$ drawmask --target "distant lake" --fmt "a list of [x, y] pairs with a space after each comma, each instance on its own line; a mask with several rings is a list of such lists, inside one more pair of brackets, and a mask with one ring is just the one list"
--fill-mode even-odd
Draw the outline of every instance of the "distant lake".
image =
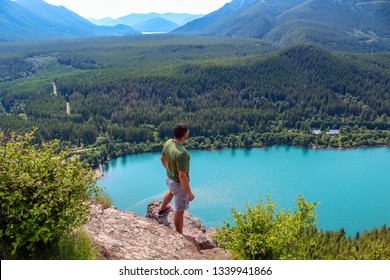
[[[378, 228], [384, 224], [390, 225], [390, 148], [364, 148], [348, 150], [332, 150], [308, 149], [280, 146], [259, 149], [226, 149], [215, 151], [190, 151], [191, 157], [190, 183], [195, 197], [189, 210], [194, 217], [198, 217], [208, 228], [223, 224], [223, 220], [229, 220], [232, 206], [245, 211], [245, 203], [248, 202], [252, 205], [261, 200], [266, 200], [265, 194], [269, 194], [278, 207], [286, 209], [295, 207], [295, 200], [300, 193], [306, 201], [319, 202], [316, 211], [318, 215], [318, 227], [324, 230], [338, 230], [343, 227], [349, 235], [355, 236], [356, 231], [370, 230], [374, 227]], [[161, 199], [167, 188], [165, 184], [165, 171], [161, 165], [159, 152], [146, 154], [132, 155], [113, 160], [105, 165], [105, 175], [98, 183], [113, 198], [113, 205], [122, 210], [128, 210], [144, 216], [148, 202]]]

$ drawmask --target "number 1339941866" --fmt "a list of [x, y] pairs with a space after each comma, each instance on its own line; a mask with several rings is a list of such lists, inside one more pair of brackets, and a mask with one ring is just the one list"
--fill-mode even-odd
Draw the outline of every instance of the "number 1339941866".
[[213, 275], [233, 275], [260, 276], [268, 276], [272, 275], [272, 269], [271, 267], [265, 268], [267, 267], [213, 267]]

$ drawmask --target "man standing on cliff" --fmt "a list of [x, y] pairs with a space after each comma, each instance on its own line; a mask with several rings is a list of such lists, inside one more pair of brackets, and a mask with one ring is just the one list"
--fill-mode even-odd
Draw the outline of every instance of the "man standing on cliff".
[[167, 140], [163, 146], [161, 157], [161, 161], [167, 173], [166, 183], [170, 189], [165, 194], [158, 214], [158, 218], [162, 218], [168, 214], [170, 210], [169, 202], [170, 202], [174, 196], [175, 205], [174, 220], [176, 231], [183, 235], [184, 211], [189, 208], [189, 202], [194, 199], [194, 195], [191, 190], [189, 182], [189, 175], [190, 155], [183, 145], [184, 142], [188, 137], [189, 132], [187, 124], [181, 123], [175, 125], [173, 131], [174, 135], [174, 139]]

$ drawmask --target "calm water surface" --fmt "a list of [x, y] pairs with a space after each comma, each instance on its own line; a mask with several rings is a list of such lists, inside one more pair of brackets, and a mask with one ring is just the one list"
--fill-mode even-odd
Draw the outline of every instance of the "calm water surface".
[[[319, 150], [280, 146], [258, 149], [227, 149], [219, 151], [191, 151], [191, 170], [190, 174], [191, 184], [195, 199], [191, 204], [190, 211], [194, 217], [199, 217], [206, 227], [222, 225], [224, 220], [229, 220], [232, 206], [245, 211], [245, 203], [248, 202], [252, 205], [261, 200], [265, 200], [268, 193], [279, 208], [294, 208], [296, 199], [299, 193], [308, 201], [321, 203], [317, 206], [318, 222], [319, 228], [327, 230], [339, 230], [342, 226], [348, 234], [353, 235], [358, 231], [368, 230], [385, 224], [390, 225], [390, 148], [374, 148], [347, 150]], [[165, 173], [160, 161], [160, 153], [143, 154], [127, 156], [110, 161], [105, 167], [105, 175], [99, 183], [113, 199], [113, 204], [120, 209], [135, 212], [141, 215], [145, 215], [148, 202], [162, 198], [167, 188], [165, 184]]]

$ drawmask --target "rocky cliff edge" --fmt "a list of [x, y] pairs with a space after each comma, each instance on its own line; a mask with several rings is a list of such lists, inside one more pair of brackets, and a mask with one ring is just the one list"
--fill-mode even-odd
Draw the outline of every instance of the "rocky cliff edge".
[[[185, 235], [177, 233], [174, 228], [173, 217], [173, 211], [170, 212], [165, 219], [159, 221], [155, 216], [162, 201], [149, 202], [146, 217], [143, 217], [131, 212], [125, 211], [121, 211], [114, 207], [105, 208], [101, 205], [92, 204], [89, 218], [89, 222], [85, 227], [86, 232], [90, 235], [95, 244], [99, 247], [102, 255], [105, 259], [120, 260], [184, 260], [231, 259], [230, 255], [222, 249], [216, 247], [210, 236], [216, 231], [212, 229], [206, 230], [198, 218], [193, 218], [189, 212], [185, 211], [184, 224], [184, 229]], [[186, 235], [193, 235], [195, 239], [188, 238]]]

